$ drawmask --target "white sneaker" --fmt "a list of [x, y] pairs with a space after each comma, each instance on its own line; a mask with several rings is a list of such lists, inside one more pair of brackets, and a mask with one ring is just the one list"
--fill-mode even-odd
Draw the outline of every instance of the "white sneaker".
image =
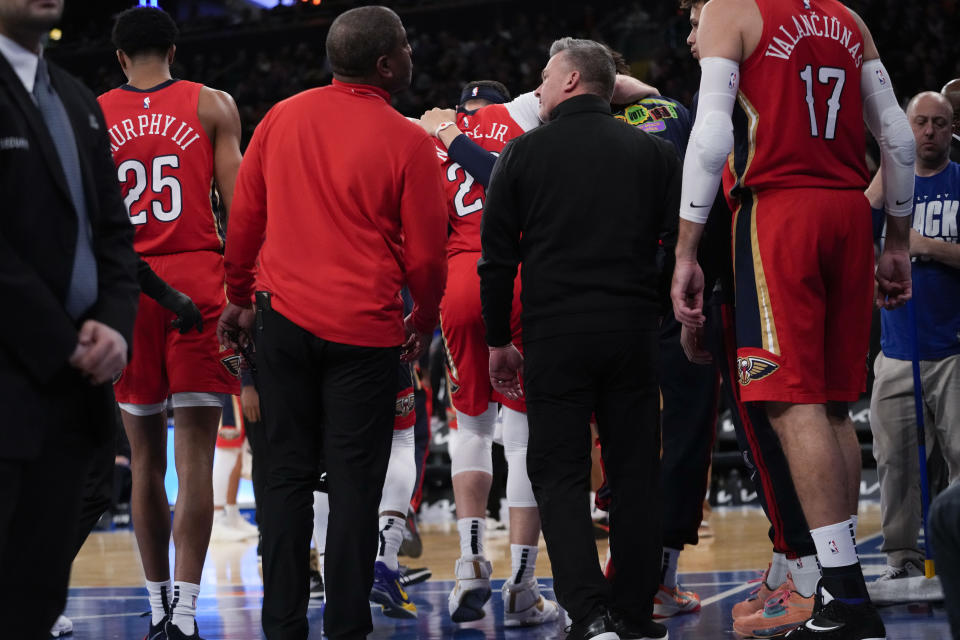
[[899, 567], [890, 565], [887, 565], [885, 571], [876, 581], [878, 582], [925, 576], [925, 571], [911, 560], [906, 560], [903, 565]]
[[241, 542], [251, 537], [248, 533], [233, 526], [232, 525], [227, 514], [221, 510], [215, 510], [211, 532], [211, 542]]
[[246, 534], [246, 538], [259, 536], [259, 531], [257, 527], [249, 522], [240, 514], [239, 510], [225, 510], [225, 519], [228, 526]]
[[456, 584], [448, 599], [448, 608], [452, 620], [458, 623], [478, 620], [484, 617], [485, 613], [483, 606], [489, 599], [491, 595], [490, 576], [492, 572], [492, 564], [482, 556], [460, 557], [456, 562], [455, 569]]
[[71, 620], [64, 615], [60, 615], [50, 631], [50, 637], [57, 638], [72, 634], [73, 630], [73, 624]]
[[504, 627], [528, 627], [550, 622], [558, 618], [559, 614], [559, 607], [556, 602], [545, 599], [540, 593], [536, 580], [532, 580], [526, 583], [518, 585], [512, 579], [505, 582], [502, 588], [502, 594], [504, 605]]

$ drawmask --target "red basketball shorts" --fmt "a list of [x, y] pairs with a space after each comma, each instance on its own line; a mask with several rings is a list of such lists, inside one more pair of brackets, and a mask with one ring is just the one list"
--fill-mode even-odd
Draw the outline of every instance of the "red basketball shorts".
[[414, 426], [416, 420], [415, 403], [412, 372], [411, 367], [408, 363], [401, 362], [399, 366], [398, 385], [395, 407], [395, 411], [394, 430], [404, 430]]
[[873, 251], [870, 207], [861, 191], [798, 188], [744, 193], [733, 222], [733, 236], [736, 291], [737, 372], [743, 401], [778, 401], [799, 404], [821, 404], [828, 401], [855, 401], [865, 389], [873, 292]]
[[[492, 389], [489, 376], [489, 353], [485, 338], [486, 331], [481, 311], [480, 288], [480, 279], [477, 273], [477, 262], [480, 256], [480, 252], [462, 252], [449, 258], [446, 290], [440, 306], [441, 326], [447, 349], [447, 369], [451, 401], [456, 410], [471, 416], [476, 416], [486, 411], [490, 402], [499, 402], [512, 409], [522, 412], [526, 411], [525, 403], [522, 399], [515, 401], [507, 399]], [[522, 351], [521, 334], [520, 280], [519, 275], [515, 280], [512, 320], [513, 342]]]
[[224, 397], [224, 409], [222, 415], [221, 427], [218, 431], [216, 443], [216, 448], [242, 448], [246, 438], [244, 420], [238, 396], [229, 395]]
[[143, 404], [159, 404], [171, 394], [185, 392], [220, 393], [239, 395], [241, 388], [240, 380], [228, 368], [233, 351], [221, 351], [216, 334], [217, 321], [225, 306], [223, 256], [213, 251], [197, 251], [166, 255], [143, 257], [160, 278], [192, 299], [203, 315], [203, 331], [198, 333], [195, 328], [182, 335], [171, 324], [176, 315], [141, 293], [134, 329], [132, 357], [114, 388], [118, 403]]

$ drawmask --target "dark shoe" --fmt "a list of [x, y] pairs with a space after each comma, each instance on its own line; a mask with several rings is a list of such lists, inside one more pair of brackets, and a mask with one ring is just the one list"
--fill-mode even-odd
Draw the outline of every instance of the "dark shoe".
[[399, 572], [391, 570], [384, 562], [376, 561], [374, 568], [374, 582], [370, 594], [370, 601], [381, 605], [384, 615], [393, 618], [408, 619], [417, 617], [417, 610], [407, 594], [399, 583]]
[[401, 587], [405, 588], [412, 585], [418, 584], [427, 580], [432, 576], [432, 572], [427, 568], [410, 568], [403, 565], [399, 565], [399, 576], [398, 581]]
[[311, 569], [310, 574], [310, 593], [309, 597], [312, 599], [325, 599], [325, 588], [321, 573], [317, 570]]
[[423, 547], [422, 540], [419, 533], [417, 523], [417, 517], [415, 513], [410, 511], [405, 521], [405, 526], [403, 532], [403, 538], [397, 555], [413, 558], [417, 558], [422, 555]]
[[168, 620], [165, 627], [165, 631], [167, 640], [203, 640], [199, 635], [198, 629], [196, 623], [194, 622], [193, 634], [189, 635], [184, 634], [171, 620]]
[[[167, 640], [167, 636], [165, 630], [166, 625], [169, 620], [168, 616], [164, 616], [159, 623], [155, 625], [151, 622], [148, 633], [144, 636], [144, 640]], [[146, 616], [150, 616], [149, 611], [146, 615]]]
[[621, 640], [617, 632], [614, 623], [607, 610], [602, 609], [597, 612], [589, 616], [585, 619], [575, 623], [566, 629], [567, 633], [566, 640]]
[[667, 628], [663, 625], [650, 620], [638, 622], [633, 620], [629, 620], [625, 617], [616, 613], [611, 613], [610, 617], [617, 633], [621, 640], [667, 640], [669, 637]]
[[885, 627], [874, 605], [869, 602], [856, 605], [851, 605], [835, 599], [821, 587], [818, 593], [813, 616], [795, 629], [787, 633], [785, 637], [791, 640], [886, 640]]

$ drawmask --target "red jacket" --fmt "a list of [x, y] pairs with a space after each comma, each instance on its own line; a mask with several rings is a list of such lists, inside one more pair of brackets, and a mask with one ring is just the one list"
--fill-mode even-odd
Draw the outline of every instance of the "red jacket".
[[391, 107], [388, 94], [377, 87], [335, 82], [330, 86], [303, 92], [274, 106], [257, 127], [239, 170], [229, 219], [225, 261], [228, 300], [249, 307], [254, 289], [272, 292], [272, 308], [319, 338], [346, 344], [381, 347], [396, 346], [403, 342], [401, 287], [408, 286], [415, 303], [413, 314], [415, 327], [422, 332], [432, 331], [438, 322], [438, 305], [445, 287], [446, 203], [432, 139], [417, 125], [408, 121]]

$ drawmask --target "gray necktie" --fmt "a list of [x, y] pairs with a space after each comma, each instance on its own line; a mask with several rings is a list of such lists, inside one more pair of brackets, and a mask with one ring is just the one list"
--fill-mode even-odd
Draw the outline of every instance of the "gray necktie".
[[75, 136], [64, 105], [50, 83], [48, 69], [44, 60], [40, 57], [33, 93], [34, 98], [53, 141], [63, 170], [77, 217], [78, 229], [72, 272], [65, 307], [72, 318], [77, 319], [96, 302], [98, 289], [97, 282], [97, 264], [92, 250], [91, 233]]

